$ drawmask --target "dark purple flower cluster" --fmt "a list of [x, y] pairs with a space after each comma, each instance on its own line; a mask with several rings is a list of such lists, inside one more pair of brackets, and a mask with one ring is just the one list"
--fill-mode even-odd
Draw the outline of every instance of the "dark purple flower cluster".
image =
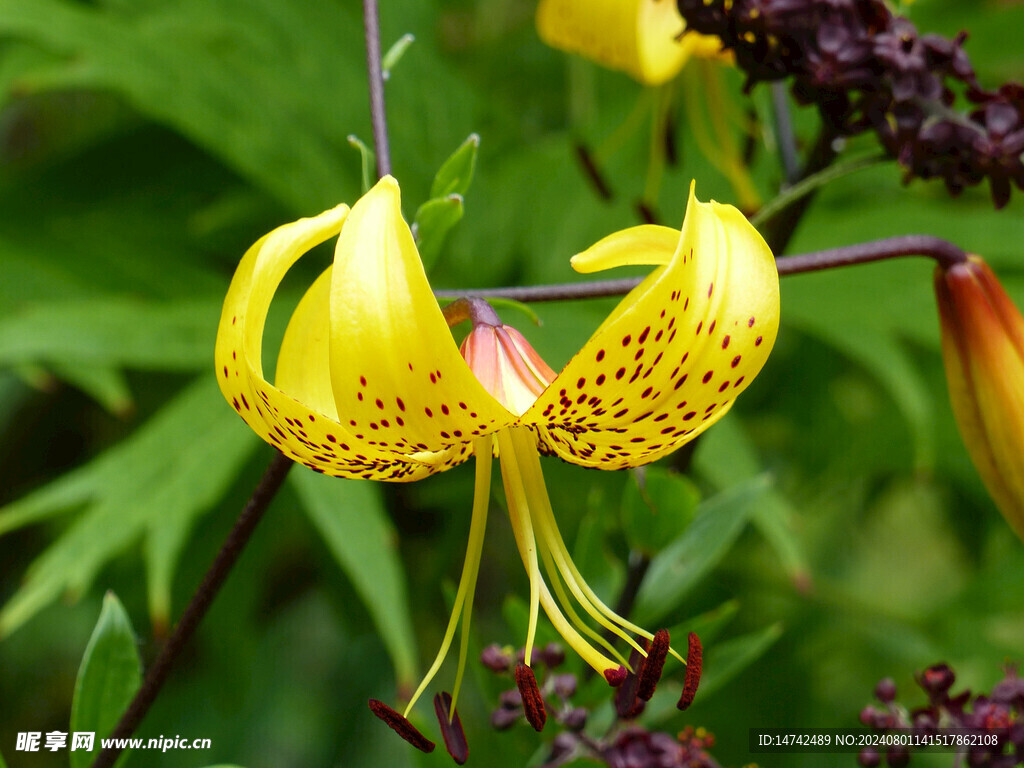
[[[574, 674], [559, 674], [554, 672], [565, 660], [564, 650], [557, 643], [551, 643], [534, 655], [533, 666], [534, 671], [547, 670], [542, 683], [536, 686], [544, 719], [550, 712], [559, 724], [571, 730], [580, 730], [585, 726], [588, 712], [584, 709], [573, 707], [569, 701], [576, 691], [577, 679]], [[504, 731], [525, 718], [539, 731], [527, 707], [530, 701], [524, 701], [524, 692], [528, 699], [532, 692], [522, 686], [518, 675], [513, 675], [516, 685], [499, 696], [499, 708], [492, 713], [491, 722], [494, 728]], [[481, 662], [494, 672], [500, 674], [509, 674], [520, 668], [525, 659], [525, 651], [521, 648], [515, 656], [511, 649], [492, 644], [484, 649], [481, 655]]]
[[[702, 729], [686, 728], [677, 735], [649, 731], [635, 722], [653, 692], [660, 674], [668, 644], [667, 633], [663, 629], [647, 647], [648, 657], [645, 661], [636, 651], [629, 660], [633, 670], [614, 691], [616, 719], [603, 736], [593, 736], [585, 731], [589, 714], [588, 708], [574, 705], [571, 699], [577, 693], [577, 675], [557, 672], [565, 658], [558, 644], [550, 644], [534, 655], [532, 668], [539, 676], [539, 681], [531, 674], [527, 685], [522, 680], [524, 651], [493, 645], [483, 649], [481, 662], [495, 673], [512, 678], [516, 685], [500, 693], [498, 706], [492, 714], [491, 723], [497, 730], [505, 730], [524, 720], [539, 731], [545, 720], [553, 719], [561, 729], [553, 740], [548, 758], [541, 768], [556, 768], [582, 758], [616, 768], [721, 768], [707, 750], [714, 745], [714, 737]], [[700, 658], [691, 651], [688, 668], [700, 670]], [[543, 716], [531, 711], [530, 700], [537, 697]], [[696, 683], [691, 682], [690, 700], [696, 689]]]
[[598, 753], [598, 759], [602, 760], [611, 768], [720, 768], [719, 764], [705, 751], [715, 743], [713, 736], [708, 733], [687, 728], [674, 737], [660, 732], [650, 732], [639, 726], [633, 725], [621, 730], [608, 746]]
[[[988, 746], [977, 744], [960, 749], [965, 765], [980, 768], [1008, 768], [1024, 764], [1024, 679], [1018, 676], [1016, 668], [1008, 668], [1004, 679], [993, 688], [990, 694], [973, 696], [970, 691], [950, 694], [956, 677], [953, 671], [947, 664], [938, 664], [925, 670], [917, 676], [917, 681], [928, 697], [928, 705], [911, 710], [896, 701], [896, 684], [888, 677], [876, 685], [875, 694], [882, 707], [870, 705], [861, 710], [860, 719], [863, 724], [882, 733], [898, 729], [924, 735], [954, 732], [991, 735], [996, 744]], [[893, 768], [909, 765], [912, 750], [896, 746], [885, 753], [885, 762]], [[871, 768], [882, 765], [882, 755], [874, 748], [865, 748], [859, 755], [859, 765]]]
[[[907, 177], [942, 178], [952, 195], [987, 179], [997, 209], [1009, 202], [1012, 182], [1024, 190], [1024, 86], [1011, 82], [994, 91], [981, 88], [964, 48], [965, 32], [951, 40], [935, 34], [921, 35], [910, 21], [891, 12], [883, 0], [676, 0], [688, 30], [718, 36], [748, 76], [747, 88], [759, 81], [793, 77], [793, 92], [801, 103], [816, 103], [829, 130], [840, 137], [873, 129], [888, 152], [907, 170]], [[959, 112], [955, 105], [958, 90], [971, 105], [968, 112]]]

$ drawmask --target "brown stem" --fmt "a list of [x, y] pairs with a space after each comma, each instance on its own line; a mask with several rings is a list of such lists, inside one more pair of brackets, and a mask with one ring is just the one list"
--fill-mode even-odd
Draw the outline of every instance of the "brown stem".
[[[932, 258], [941, 266], [948, 267], [966, 260], [968, 254], [956, 245], [940, 238], [927, 235], [906, 235], [820, 251], [777, 258], [776, 263], [780, 277], [907, 256], [922, 256]], [[622, 279], [534, 286], [434, 291], [437, 298], [454, 299], [470, 296], [508, 299], [525, 302], [561, 301], [620, 296], [635, 288], [644, 278], [626, 278]]]
[[[270, 464], [182, 615], [172, 634], [149, 669], [140, 688], [110, 735], [111, 740], [128, 738], [142, 721], [162, 687], [175, 660], [203, 618], [266, 510], [280, 488], [294, 463], [279, 452]], [[108, 768], [113, 765], [123, 750], [119, 747], [108, 747], [103, 749], [92, 764], [92, 768]]]
[[648, 555], [637, 551], [630, 551], [625, 583], [618, 597], [614, 610], [619, 616], [626, 617], [631, 613], [645, 576], [652, 562]]
[[473, 326], [484, 325], [495, 327], [501, 326], [502, 322], [494, 309], [485, 299], [474, 297], [463, 297], [454, 301], [443, 309], [442, 313], [446, 320], [449, 328], [467, 320], [472, 321]]
[[387, 126], [383, 74], [382, 70], [378, 4], [376, 0], [363, 0], [363, 9], [364, 29], [371, 118], [373, 133], [377, 175], [380, 178], [391, 173], [391, 165]]

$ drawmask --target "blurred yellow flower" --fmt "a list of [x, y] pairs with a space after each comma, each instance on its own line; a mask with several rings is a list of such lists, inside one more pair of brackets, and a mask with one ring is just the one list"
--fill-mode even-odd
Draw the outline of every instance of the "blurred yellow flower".
[[580, 55], [612, 69], [622, 70], [645, 85], [658, 85], [675, 77], [691, 57], [716, 58], [722, 55], [718, 38], [691, 33], [680, 36], [686, 26], [673, 0], [541, 0], [537, 12], [537, 26], [540, 37], [550, 46]]
[[953, 410], [965, 443], [982, 479], [1005, 518], [1020, 538], [1024, 540], [1024, 319], [989, 267], [980, 257], [972, 255], [965, 261], [936, 271], [935, 284], [942, 331], [942, 348]]

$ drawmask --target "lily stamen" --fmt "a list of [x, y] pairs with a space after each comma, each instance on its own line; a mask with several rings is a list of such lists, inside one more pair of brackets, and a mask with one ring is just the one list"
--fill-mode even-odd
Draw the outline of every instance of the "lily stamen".
[[453, 760], [459, 765], [463, 765], [468, 758], [468, 745], [462, 725], [454, 706], [452, 696], [446, 692], [441, 692], [435, 695], [434, 702], [435, 711], [442, 733], [446, 748]]
[[404, 740], [416, 748], [426, 753], [434, 752], [436, 745], [425, 736], [405, 717], [390, 707], [376, 699], [369, 699], [368, 704], [370, 711], [384, 722]]
[[538, 455], [530, 443], [519, 439], [518, 446], [527, 463], [526, 479], [529, 486], [528, 491], [537, 502], [535, 514], [544, 536], [544, 543], [555, 559], [559, 573], [585, 611], [598, 623], [624, 640], [643, 655], [647, 652], [622, 629], [624, 628], [649, 640], [654, 637], [649, 632], [632, 624], [607, 607], [596, 595], [579, 572], [572, 559], [557, 526], [541, 471]]
[[546, 721], [546, 706], [536, 680], [533, 670], [525, 664], [517, 664], [514, 674], [516, 685], [521, 696], [525, 716], [530, 725], [538, 732], [542, 731]]
[[[525, 664], [529, 667], [531, 662], [543, 583], [539, 573], [536, 543], [522, 482], [516, 459], [515, 449], [507, 432], [498, 433], [497, 439], [504, 489], [508, 505], [510, 521], [516, 543], [528, 575], [530, 588], [530, 609], [527, 636], [525, 646]], [[549, 601], [551, 594], [546, 594]]]
[[691, 632], [688, 636], [688, 651], [683, 689], [677, 705], [678, 709], [685, 710], [691, 705], [695, 697], [699, 684], [702, 672], [703, 661], [702, 654], [702, 645], [696, 633]]
[[[630, 654], [630, 671], [627, 675], [626, 679], [616, 692], [614, 703], [618, 717], [623, 720], [634, 718], [641, 714], [645, 706], [645, 702], [640, 700], [637, 695], [637, 691], [639, 683], [639, 676], [642, 671], [645, 659], [637, 649]], [[649, 641], [644, 642], [649, 647]]]
[[652, 698], [657, 684], [660, 680], [670, 647], [670, 637], [667, 629], [660, 629], [655, 634], [648, 649], [648, 653], [642, 668], [638, 673], [637, 697], [647, 702]]
[[485, 534], [487, 515], [489, 504], [492, 456], [491, 438], [482, 438], [473, 442], [477, 457], [474, 499], [466, 557], [448, 625], [439, 650], [431, 666], [406, 706], [404, 714], [406, 718], [417, 701], [439, 670], [449, 650], [457, 626], [462, 617], [459, 658], [455, 682], [453, 687], [451, 711], [454, 712], [463, 677], [468, 649], [469, 632], [473, 601]]

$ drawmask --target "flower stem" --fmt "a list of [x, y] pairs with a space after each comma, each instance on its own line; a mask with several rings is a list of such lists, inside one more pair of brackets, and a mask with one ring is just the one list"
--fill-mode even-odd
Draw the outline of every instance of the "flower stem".
[[[115, 740], [129, 737], [142, 721], [162, 687], [175, 660], [202, 620], [263, 515], [283, 483], [293, 462], [279, 452], [271, 462], [185, 610], [168, 640], [149, 669], [141, 686], [109, 737]], [[114, 764], [122, 751], [122, 747], [108, 747], [103, 749], [92, 764], [92, 768], [108, 768]]]
[[950, 242], [937, 237], [926, 235], [909, 235], [895, 237], [854, 245], [786, 257], [777, 260], [779, 274], [783, 276], [909, 256], [925, 256], [931, 258], [944, 268], [966, 261], [968, 254], [962, 249]]
[[751, 224], [758, 229], [787, 208], [824, 185], [849, 174], [889, 161], [888, 155], [876, 153], [867, 156], [831, 165], [820, 171], [806, 176], [785, 187], [779, 195], [764, 205], [750, 219]]
[[363, 14], [371, 119], [373, 132], [377, 174], [378, 178], [391, 174], [391, 163], [387, 129], [383, 74], [382, 69], [378, 4], [377, 0], [363, 0]]
[[474, 327], [481, 325], [486, 325], [494, 327], [499, 327], [503, 324], [492, 306], [484, 299], [473, 297], [463, 297], [457, 299], [443, 309], [442, 313], [450, 328], [466, 320], [471, 320]]
[[[937, 237], [926, 235], [909, 235], [883, 239], [860, 244], [777, 258], [776, 263], [780, 277], [907, 256], [924, 256], [934, 259], [940, 266], [947, 267], [967, 260], [967, 252], [950, 242]], [[563, 301], [620, 296], [635, 288], [644, 278], [625, 278], [610, 280], [533, 286], [434, 291], [439, 299], [453, 299], [467, 297], [502, 298], [525, 302]]]
[[779, 154], [784, 174], [785, 184], [789, 186], [797, 182], [800, 175], [795, 136], [786, 88], [783, 83], [776, 81], [771, 83], [772, 114]]

